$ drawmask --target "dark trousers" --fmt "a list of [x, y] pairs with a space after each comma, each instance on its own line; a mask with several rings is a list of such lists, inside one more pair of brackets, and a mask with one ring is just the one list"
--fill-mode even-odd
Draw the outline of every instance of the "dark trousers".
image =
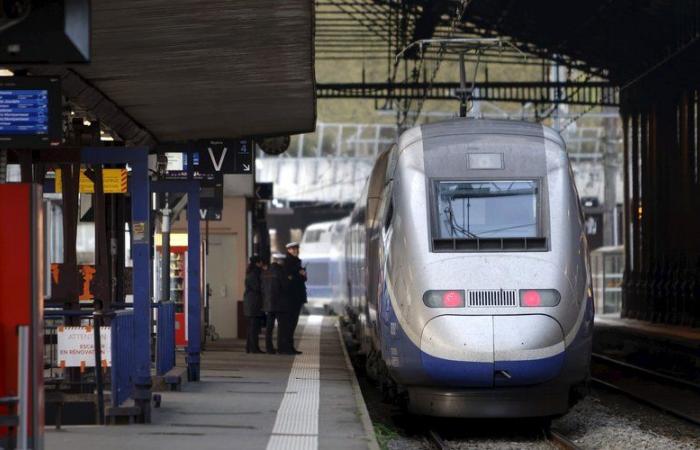
[[296, 349], [294, 342], [294, 336], [299, 320], [303, 304], [301, 304], [292, 306], [292, 311], [290, 314], [290, 321], [288, 335], [289, 344], [291, 349]]
[[289, 312], [267, 312], [266, 335], [266, 349], [269, 353], [274, 350], [273, 341], [273, 332], [276, 321], [278, 326], [277, 335], [277, 350], [281, 352], [286, 352], [291, 351], [289, 340], [289, 331], [291, 323], [290, 321], [291, 315]]
[[260, 350], [258, 337], [261, 329], [261, 317], [248, 317], [248, 327], [247, 334], [246, 351], [250, 352]]

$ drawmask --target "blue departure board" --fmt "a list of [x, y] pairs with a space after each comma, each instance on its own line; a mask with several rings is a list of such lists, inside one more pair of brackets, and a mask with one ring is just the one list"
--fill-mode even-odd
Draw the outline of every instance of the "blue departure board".
[[0, 134], [21, 135], [45, 135], [49, 133], [49, 98], [47, 90], [16, 89], [0, 89]]
[[63, 118], [62, 94], [60, 81], [58, 77], [5, 76], [0, 78], [0, 148], [37, 149], [60, 146], [62, 142]]

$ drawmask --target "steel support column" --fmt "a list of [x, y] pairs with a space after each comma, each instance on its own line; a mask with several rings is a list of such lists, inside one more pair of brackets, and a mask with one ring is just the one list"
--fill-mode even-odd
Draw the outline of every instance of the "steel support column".
[[200, 200], [199, 196], [200, 188], [199, 182], [195, 180], [167, 180], [151, 182], [151, 188], [153, 192], [175, 192], [187, 194], [187, 222], [188, 226], [187, 275], [187, 328], [188, 341], [187, 346], [188, 381], [200, 381], [201, 326], [201, 295], [200, 285], [201, 281], [200, 264]]
[[622, 316], [658, 322], [696, 326], [700, 325], [700, 237], [696, 231], [700, 226], [700, 214], [696, 214], [700, 206], [700, 182], [698, 178], [700, 145], [698, 126], [698, 111], [700, 104], [697, 87], [667, 86], [665, 91], [655, 91], [646, 87], [624, 92], [622, 106], [625, 121], [625, 188], [628, 218], [625, 238], [626, 250], [625, 254], [626, 264]]
[[131, 198], [131, 220], [132, 242], [131, 249], [133, 264], [133, 284], [134, 338], [136, 342], [134, 358], [134, 389], [133, 398], [141, 408], [143, 421], [150, 422], [151, 387], [151, 307], [150, 235], [150, 192], [148, 170], [148, 148], [93, 147], [81, 149], [81, 162], [88, 164], [129, 164], [131, 168], [130, 190]]

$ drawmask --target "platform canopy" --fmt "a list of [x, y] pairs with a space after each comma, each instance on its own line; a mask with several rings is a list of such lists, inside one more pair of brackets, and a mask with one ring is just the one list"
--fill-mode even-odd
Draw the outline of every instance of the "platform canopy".
[[124, 139], [139, 144], [207, 138], [280, 135], [314, 130], [316, 112], [314, 86], [313, 24], [314, 4], [308, 0], [177, 0], [92, 0], [92, 63], [68, 68], [36, 67], [34, 73], [60, 73], [64, 78], [64, 90], [69, 98], [95, 115]]
[[[394, 64], [394, 56], [412, 42], [427, 39], [490, 37], [507, 38], [517, 49], [487, 49], [482, 52], [482, 63], [524, 64], [522, 54], [530, 55], [529, 62], [537, 64], [539, 58], [578, 69], [621, 88], [663, 67], [676, 66], [680, 78], [695, 79], [698, 65], [700, 60], [700, 0], [572, 0], [564, 2], [560, 0], [522, 1], [504, 0], [355, 0], [351, 2], [332, 0], [317, 0], [316, 51], [317, 59], [350, 59], [365, 60], [386, 58], [389, 68]], [[416, 46], [403, 54], [409, 58], [444, 61], [457, 59], [456, 54], [441, 51], [439, 46], [434, 45], [419, 54]], [[401, 71], [392, 71], [392, 81], [401, 80]]]
[[464, 29], [483, 35], [493, 34], [512, 37], [524, 50], [552, 59], [561, 57], [581, 61], [593, 72], [602, 69], [611, 81], [622, 86], [632, 82], [666, 64], [672, 64], [684, 57], [686, 66], [692, 65], [696, 67], [700, 59], [696, 51], [700, 32], [700, 3], [696, 0], [653, 0], [641, 1], [629, 0], [615, 1], [605, 0], [571, 1], [565, 2], [550, 0], [535, 2], [516, 2], [509, 0], [475, 0], [468, 3], [465, 13]]

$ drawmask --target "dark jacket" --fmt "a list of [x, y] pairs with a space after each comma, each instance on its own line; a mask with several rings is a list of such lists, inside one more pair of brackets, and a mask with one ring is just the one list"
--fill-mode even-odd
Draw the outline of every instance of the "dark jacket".
[[288, 288], [289, 284], [286, 276], [283, 267], [276, 263], [270, 265], [268, 270], [263, 272], [262, 277], [263, 307], [263, 311], [268, 312], [285, 312], [290, 311], [290, 302]]
[[257, 317], [262, 314], [263, 300], [262, 290], [261, 269], [257, 267], [255, 267], [247, 273], [245, 280], [245, 290], [243, 298], [244, 304], [244, 315], [247, 317]]
[[284, 261], [284, 266], [285, 272], [289, 281], [289, 288], [291, 300], [297, 307], [307, 302], [306, 281], [307, 280], [306, 276], [300, 274], [300, 270], [303, 268], [301, 259], [288, 253]]

